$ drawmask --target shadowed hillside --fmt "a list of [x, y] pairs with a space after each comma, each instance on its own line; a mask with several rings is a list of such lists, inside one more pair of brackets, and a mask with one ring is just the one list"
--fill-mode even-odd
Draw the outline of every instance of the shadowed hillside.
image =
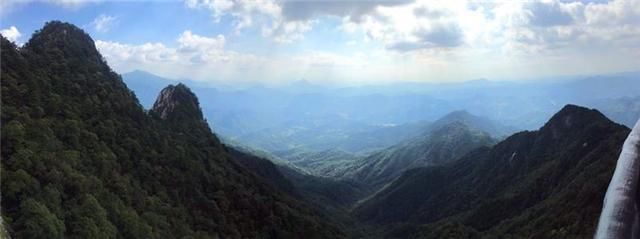
[[71, 24], [54, 21], [46, 23], [21, 49], [1, 37], [2, 55], [2, 211], [10, 233], [17, 238], [307, 238], [331, 238], [344, 236], [340, 231], [324, 222], [294, 199], [274, 189], [236, 162], [212, 132], [203, 117], [196, 97], [184, 84], [164, 88], [150, 113], [145, 113], [133, 94], [109, 67], [95, 48], [93, 40], [84, 32]]
[[393, 225], [397, 223], [409, 223], [404, 226], [391, 226], [387, 232], [389, 237], [404, 238], [410, 236], [429, 238], [440, 238], [445, 235], [466, 235], [470, 238], [484, 237], [491, 238], [499, 236], [537, 238], [587, 238], [593, 235], [605, 192], [623, 141], [630, 129], [614, 123], [597, 111], [576, 106], [568, 105], [558, 112], [538, 131], [516, 133], [491, 148], [486, 147], [473, 151], [454, 163], [445, 166], [420, 168], [408, 171], [390, 185], [354, 210], [354, 215], [363, 220], [374, 224]]

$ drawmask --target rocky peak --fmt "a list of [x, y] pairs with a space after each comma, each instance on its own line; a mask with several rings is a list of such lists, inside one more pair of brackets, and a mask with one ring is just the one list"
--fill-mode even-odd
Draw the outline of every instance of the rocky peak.
[[181, 83], [174, 85], [169, 85], [161, 91], [152, 108], [151, 111], [157, 114], [162, 119], [192, 119], [203, 120], [203, 116], [199, 106], [199, 102], [196, 96], [188, 87]]

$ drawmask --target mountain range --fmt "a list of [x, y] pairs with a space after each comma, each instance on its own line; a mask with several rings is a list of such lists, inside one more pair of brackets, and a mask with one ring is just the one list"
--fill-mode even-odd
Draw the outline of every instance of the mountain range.
[[484, 132], [475, 130], [464, 124], [459, 122], [453, 122], [430, 131], [424, 136], [412, 139], [390, 148], [373, 154], [351, 165], [346, 166], [342, 177], [351, 178], [357, 181], [366, 182], [372, 185], [382, 185], [389, 182], [405, 171], [412, 168], [445, 164], [453, 162], [470, 151], [483, 146], [490, 146], [496, 141]]
[[[454, 111], [465, 111], [473, 115], [489, 119], [508, 128], [505, 132], [486, 131], [499, 139], [519, 130], [533, 130], [543, 125], [545, 121], [566, 104], [575, 104], [596, 108], [615, 121], [631, 127], [640, 114], [638, 89], [640, 84], [636, 79], [640, 76], [639, 72], [631, 72], [598, 76], [585, 76], [552, 80], [519, 82], [479, 80], [459, 83], [401, 83], [379, 86], [342, 87], [317, 85], [305, 81], [295, 82], [282, 86], [257, 86], [245, 88], [233, 88], [222, 85], [210, 85], [188, 80], [179, 80], [191, 87], [200, 98], [205, 116], [224, 141], [231, 141], [273, 153], [291, 150], [304, 151], [320, 151], [336, 149], [355, 154], [366, 154], [392, 146], [423, 131], [425, 125], [435, 121]], [[135, 71], [123, 75], [123, 79], [148, 108], [153, 101], [156, 93], [167, 84], [178, 81], [156, 76], [146, 72]], [[608, 92], [601, 92], [605, 85]]]
[[[215, 88], [191, 81], [180, 83], [138, 71], [120, 76], [112, 70], [96, 48], [93, 39], [77, 26], [52, 20], [20, 47], [0, 36], [1, 104], [1, 201], [0, 234], [20, 238], [592, 238], [606, 191], [629, 128], [620, 123], [628, 124], [638, 117], [637, 73], [629, 73], [541, 83], [508, 83], [483, 80], [451, 84], [399, 84], [386, 87], [330, 88], [303, 81], [278, 89], [260, 86], [245, 89]], [[595, 109], [565, 103], [574, 101], [599, 107]], [[595, 94], [609, 83], [611, 91]]]
[[513, 135], [492, 147], [484, 147], [467, 154], [452, 164], [436, 167], [424, 167], [407, 171], [390, 185], [357, 206], [353, 212], [355, 216], [370, 223], [398, 226], [388, 230], [388, 237], [410, 237], [440, 238], [450, 232], [456, 235], [470, 235], [469, 238], [492, 237], [535, 238], [585, 238], [593, 235], [605, 192], [623, 141], [630, 129], [613, 122], [597, 111], [569, 105], [558, 112], [539, 130], [521, 132]]

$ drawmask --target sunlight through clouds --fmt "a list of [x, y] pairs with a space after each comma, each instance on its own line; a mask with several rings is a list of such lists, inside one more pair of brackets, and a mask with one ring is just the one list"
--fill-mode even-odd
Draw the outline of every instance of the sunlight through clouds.
[[[204, 37], [185, 30], [173, 46], [157, 43], [135, 44], [105, 41], [97, 42], [100, 49], [117, 70], [124, 72], [138, 68], [175, 77], [193, 77], [202, 80], [249, 80], [267, 82], [294, 80], [303, 78], [313, 81], [383, 82], [390, 81], [458, 81], [482, 77], [489, 78], [525, 78], [564, 74], [610, 72], [634, 69], [640, 63], [637, 57], [640, 51], [640, 0], [619, 0], [607, 2], [531, 1], [369, 1], [346, 2], [301, 1], [189, 0], [184, 3], [185, 8], [210, 11], [212, 24], [231, 24], [233, 32]], [[293, 50], [266, 54], [243, 49], [229, 49], [226, 42], [249, 38], [269, 46], [297, 49], [304, 45], [304, 50]], [[348, 49], [316, 49], [309, 42], [321, 42], [325, 39], [336, 39], [336, 36], [318, 34], [318, 30], [329, 26], [334, 29], [333, 33], [345, 39], [342, 45]], [[207, 74], [213, 70], [221, 74]], [[585, 73], [584, 64], [590, 66]], [[198, 69], [189, 71], [186, 66]]]

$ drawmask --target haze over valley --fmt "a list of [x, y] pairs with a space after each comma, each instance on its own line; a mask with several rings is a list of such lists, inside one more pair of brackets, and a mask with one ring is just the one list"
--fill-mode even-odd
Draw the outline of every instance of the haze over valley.
[[[639, 72], [632, 72], [607, 75], [583, 76], [531, 82], [476, 80], [458, 83], [402, 83], [353, 87], [323, 86], [300, 80], [284, 86], [258, 86], [235, 89], [227, 86], [219, 87], [203, 85], [190, 80], [176, 80], [163, 78], [144, 71], [136, 71], [123, 74], [123, 80], [136, 94], [145, 108], [150, 108], [156, 93], [165, 85], [183, 81], [199, 96], [203, 111], [211, 126], [227, 143], [268, 152], [274, 156], [286, 159], [298, 157], [301, 153], [312, 152], [328, 154], [339, 153], [349, 158], [365, 156], [422, 135], [448, 117], [459, 117], [458, 121], [468, 124], [478, 124], [479, 129], [496, 139], [502, 139], [518, 131], [538, 129], [556, 112], [568, 103], [597, 108], [610, 118], [631, 128], [640, 115]], [[599, 92], [606, 85], [608, 92]]]

